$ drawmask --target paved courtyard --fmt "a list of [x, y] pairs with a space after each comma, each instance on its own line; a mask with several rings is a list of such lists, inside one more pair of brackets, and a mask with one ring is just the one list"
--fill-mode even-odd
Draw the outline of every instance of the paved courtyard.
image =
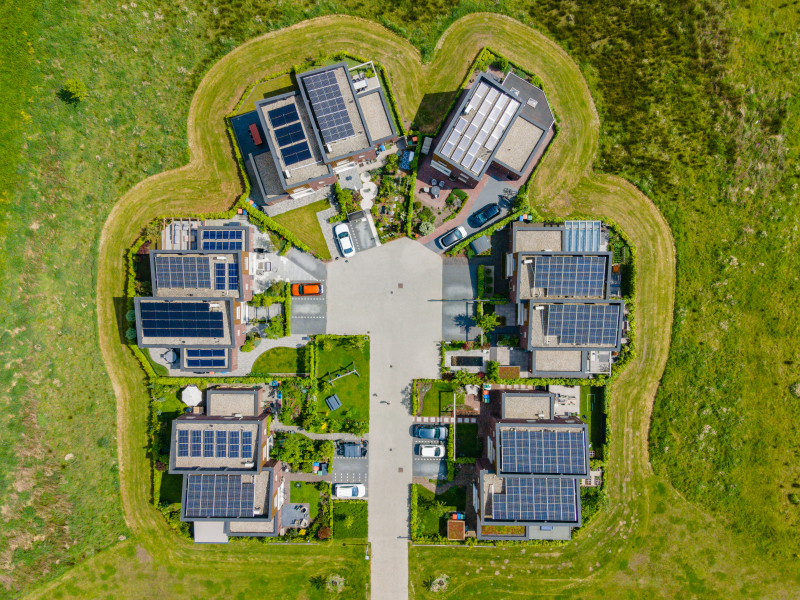
[[373, 600], [408, 598], [408, 499], [413, 470], [410, 404], [410, 383], [413, 378], [438, 378], [438, 343], [442, 329], [442, 261], [438, 256], [412, 240], [404, 238], [356, 255], [347, 262], [341, 260], [328, 264], [328, 334], [369, 333], [371, 341], [370, 383], [371, 387], [369, 464], [369, 534], [371, 545], [371, 596]]

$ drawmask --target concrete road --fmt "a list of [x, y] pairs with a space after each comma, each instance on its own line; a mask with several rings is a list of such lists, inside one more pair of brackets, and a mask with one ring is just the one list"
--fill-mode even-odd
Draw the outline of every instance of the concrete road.
[[438, 378], [439, 356], [437, 346], [442, 327], [441, 295], [442, 283], [442, 262], [438, 256], [412, 240], [404, 238], [355, 255], [348, 263], [336, 261], [328, 266], [328, 334], [369, 334], [371, 338], [369, 479], [370, 487], [369, 516], [369, 537], [371, 544], [371, 600], [405, 600], [408, 596], [408, 499], [413, 470], [410, 404], [410, 383], [413, 378]]
[[477, 295], [477, 265], [471, 265], [465, 258], [446, 259], [443, 265], [442, 286], [442, 339], [449, 341], [470, 341], [476, 339], [482, 331], [475, 325], [475, 306], [473, 301]]

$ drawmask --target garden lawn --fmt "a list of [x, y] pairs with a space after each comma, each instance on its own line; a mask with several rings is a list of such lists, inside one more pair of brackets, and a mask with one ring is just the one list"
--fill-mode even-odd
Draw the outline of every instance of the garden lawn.
[[159, 376], [169, 376], [169, 371], [165, 366], [158, 363], [154, 361], [150, 353], [151, 349], [146, 347], [143, 351], [155, 373]]
[[369, 420], [369, 395], [370, 351], [369, 340], [365, 340], [364, 348], [359, 349], [350, 345], [349, 338], [332, 340], [331, 350], [327, 351], [322, 349], [322, 344], [318, 344], [318, 357], [317, 374], [319, 378], [326, 380], [329, 373], [333, 376], [343, 373], [350, 369], [354, 361], [358, 375], [354, 374], [348, 375], [335, 381], [332, 387], [332, 391], [327, 395], [321, 395], [318, 399], [318, 409], [324, 413], [330, 412], [324, 398], [335, 393], [342, 403], [342, 407], [335, 411], [330, 413], [330, 418], [337, 419], [349, 408], [349, 419]]
[[290, 503], [295, 504], [310, 504], [310, 517], [312, 520], [316, 518], [320, 509], [320, 491], [315, 488], [316, 483], [306, 482], [291, 482], [290, 491]]
[[250, 374], [288, 374], [305, 373], [305, 348], [288, 348], [280, 347], [271, 349], [259, 356], [256, 360]]
[[331, 207], [329, 201], [324, 199], [314, 203], [276, 216], [273, 220], [290, 230], [303, 242], [308, 245], [317, 256], [323, 259], [330, 259], [331, 255], [319, 224], [316, 214]]
[[458, 423], [455, 425], [456, 433], [456, 457], [470, 457], [479, 458], [481, 454], [481, 441], [478, 436], [478, 424], [464, 424]]
[[[430, 416], [439, 417], [443, 406], [452, 405], [452, 401], [448, 394], [456, 393], [456, 403], [464, 403], [464, 396], [463, 392], [458, 391], [458, 386], [452, 383], [439, 380], [433, 383], [430, 389], [425, 395], [422, 400], [422, 416]], [[445, 394], [444, 398], [441, 394]]]
[[[366, 500], [334, 500], [334, 518], [333, 537], [336, 539], [365, 539], [368, 535], [368, 505]], [[347, 525], [348, 517], [352, 517], [352, 523]]]
[[418, 513], [420, 518], [421, 528], [420, 535], [425, 536], [441, 535], [447, 536], [446, 523], [451, 512], [458, 511], [464, 511], [466, 507], [466, 490], [462, 487], [452, 487], [442, 494], [437, 495], [419, 484], [414, 484], [418, 492]]
[[237, 113], [239, 115], [255, 110], [255, 102], [270, 97], [297, 90], [296, 84], [293, 78], [290, 74], [286, 74], [255, 85]]

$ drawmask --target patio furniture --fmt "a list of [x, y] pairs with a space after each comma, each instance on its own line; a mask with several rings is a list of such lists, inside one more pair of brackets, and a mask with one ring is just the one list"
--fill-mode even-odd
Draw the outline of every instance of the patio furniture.
[[422, 190], [423, 193], [428, 193], [430, 192], [430, 188], [426, 186], [427, 187], [423, 187]]
[[433, 196], [438, 198], [439, 194], [441, 191], [440, 187], [436, 186], [435, 186], [431, 188], [431, 193]]

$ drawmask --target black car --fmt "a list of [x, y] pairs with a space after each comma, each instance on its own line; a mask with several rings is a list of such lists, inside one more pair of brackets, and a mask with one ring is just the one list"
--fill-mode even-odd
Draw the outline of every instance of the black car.
[[471, 227], [475, 228], [479, 228], [486, 224], [486, 223], [500, 214], [501, 210], [497, 203], [493, 203], [486, 206], [479, 211], [470, 216], [468, 221]]

